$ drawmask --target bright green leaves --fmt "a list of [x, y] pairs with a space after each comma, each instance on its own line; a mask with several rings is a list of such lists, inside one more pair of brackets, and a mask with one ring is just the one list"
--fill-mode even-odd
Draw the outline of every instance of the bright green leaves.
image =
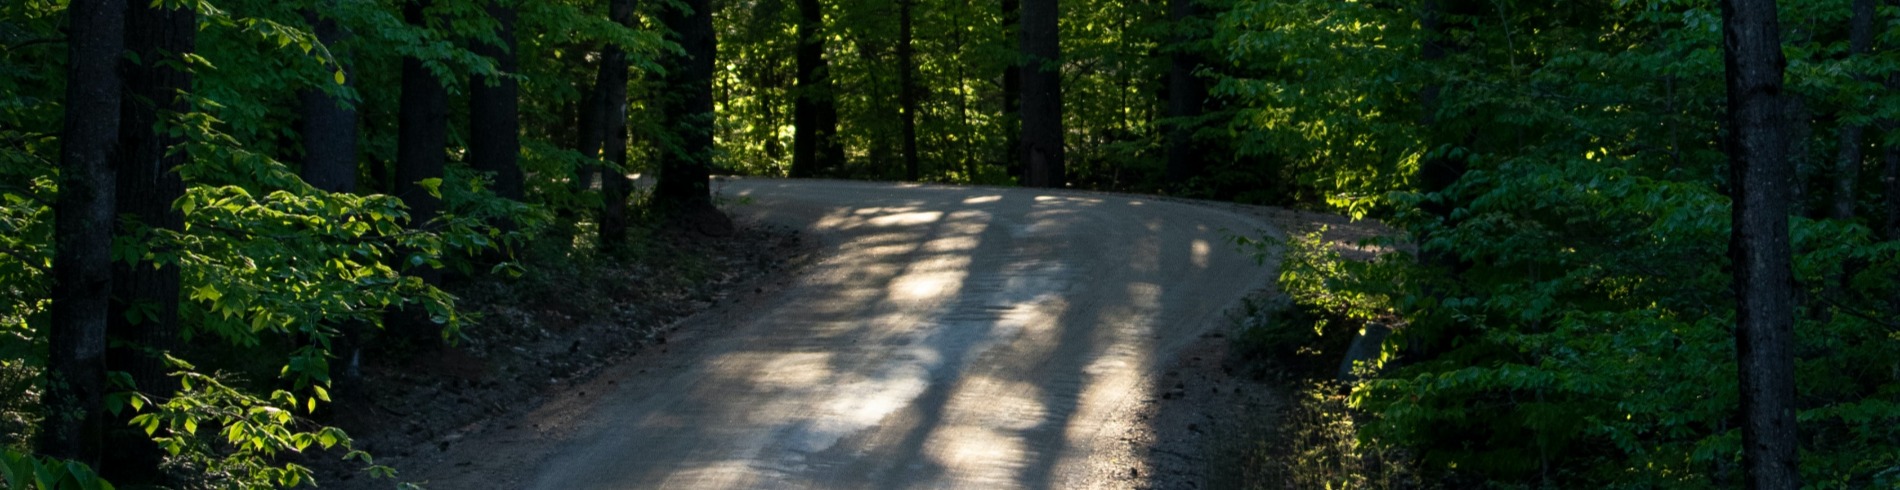
[[42, 490], [114, 490], [114, 486], [99, 477], [91, 468], [80, 462], [38, 457], [17, 452], [10, 447], [0, 451], [0, 482], [4, 482], [8, 488]]
[[274, 391], [267, 397], [256, 397], [231, 386], [228, 380], [186, 371], [177, 374], [184, 389], [168, 400], [132, 418], [130, 423], [152, 435], [162, 448], [173, 456], [200, 467], [208, 474], [219, 475], [220, 485], [232, 488], [277, 488], [292, 487], [312, 479], [311, 469], [292, 463], [274, 463], [281, 455], [319, 449], [341, 448], [347, 450], [344, 460], [360, 459], [374, 476], [394, 476], [393, 469], [374, 465], [367, 454], [351, 449], [351, 439], [339, 428], [314, 425], [295, 416], [295, 409], [314, 411], [318, 401], [330, 401], [327, 392], [319, 387], [313, 396], [300, 398], [288, 391]]

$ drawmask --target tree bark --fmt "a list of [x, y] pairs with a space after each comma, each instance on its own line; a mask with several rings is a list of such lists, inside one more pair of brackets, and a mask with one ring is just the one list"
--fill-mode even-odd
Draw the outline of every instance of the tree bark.
[[[447, 151], [446, 88], [426, 67], [421, 60], [413, 57], [404, 57], [402, 63], [402, 86], [399, 102], [397, 159], [394, 178], [395, 195], [409, 207], [411, 228], [422, 228], [439, 215], [441, 201], [419, 182], [443, 177]], [[436, 326], [416, 307], [402, 312], [390, 324], [396, 337], [420, 345], [432, 344]], [[427, 265], [411, 266], [404, 260], [398, 267], [405, 274], [417, 277], [427, 284], [442, 285], [442, 272]], [[412, 0], [404, 4], [405, 21], [412, 25], [427, 26], [425, 12], [430, 0]], [[403, 260], [400, 253], [396, 260]]]
[[[124, 85], [121, 97], [115, 214], [154, 229], [183, 230], [183, 215], [173, 205], [185, 193], [177, 168], [186, 161], [185, 153], [173, 151], [184, 139], [154, 129], [170, 114], [190, 110], [183, 93], [191, 90], [191, 73], [176, 69], [184, 54], [195, 51], [196, 17], [193, 9], [141, 6], [128, 10], [124, 30], [125, 49], [137, 55], [138, 64], [127, 59], [120, 64]], [[106, 352], [109, 369], [128, 373], [138, 391], [163, 401], [178, 390], [161, 353], [173, 349], [179, 330], [180, 275], [176, 264], [127, 263], [116, 260], [113, 264], [113, 296], [108, 317], [107, 337], [117, 345]], [[122, 412], [105, 432], [105, 451], [100, 469], [103, 476], [121, 485], [162, 483], [159, 468], [163, 452], [143, 431], [125, 426], [134, 414], [130, 411]]]
[[67, 81], [60, 153], [59, 192], [55, 204], [55, 244], [48, 339], [47, 384], [41, 400], [45, 413], [38, 444], [40, 454], [93, 464], [98, 462], [103, 424], [102, 401], [106, 386], [105, 358], [108, 306], [112, 276], [110, 261], [116, 177], [111, 162], [117, 152], [121, 97], [117, 66], [122, 48], [126, 2], [111, 0], [72, 0], [69, 5]]
[[667, 70], [661, 102], [662, 128], [669, 132], [665, 139], [653, 199], [657, 208], [677, 224], [708, 235], [723, 236], [733, 232], [731, 221], [712, 204], [710, 189], [710, 176], [713, 152], [714, 99], [712, 95], [716, 44], [712, 21], [711, 0], [687, 0], [682, 3], [686, 10], [670, 7], [662, 8], [661, 19], [685, 53], [665, 53], [663, 63]]
[[1064, 137], [1061, 85], [1058, 0], [1026, 0], [1021, 5], [1020, 49], [1024, 57], [1021, 103], [1022, 129], [1020, 158], [1025, 169], [1024, 186], [1057, 188], [1065, 186]]
[[570, 187], [576, 194], [584, 192], [591, 188], [600, 170], [597, 159], [606, 136], [604, 125], [606, 116], [602, 101], [603, 97], [597, 76], [596, 83], [586, 86], [579, 107], [579, 119], [575, 147], [588, 162], [575, 170], [575, 179]]
[[902, 121], [902, 148], [906, 181], [917, 182], [920, 177], [920, 158], [918, 154], [916, 128], [916, 120], [919, 103], [919, 96], [915, 76], [915, 56], [913, 42], [913, 17], [914, 0], [898, 0], [899, 18], [899, 40], [897, 48], [897, 55], [899, 67], [899, 92]]
[[[1855, 214], [1856, 192], [1859, 170], [1864, 163], [1865, 145], [1863, 137], [1865, 126], [1858, 124], [1847, 124], [1840, 129], [1838, 155], [1835, 171], [1831, 211], [1831, 218], [1843, 220], [1852, 220]], [[1853, 0], [1851, 7], [1852, 15], [1850, 22], [1850, 56], [1860, 57], [1871, 49], [1874, 41], [1875, 0]]]
[[[1020, 179], [1026, 178], [1022, 164], [1020, 112], [1023, 62], [1019, 49], [1018, 56], [1011, 60], [1003, 72], [1002, 81], [1002, 117], [1006, 151], [1005, 164], [1008, 175]], [[1004, 46], [1019, 46], [1020, 10], [1019, 0], [1002, 0], [1001, 4], [1004, 39]]]
[[1788, 185], [1793, 172], [1788, 160], [1782, 98], [1784, 65], [1776, 7], [1774, 0], [1726, 0], [1723, 4], [1725, 58], [1728, 101], [1728, 151], [1731, 168], [1733, 228], [1730, 247], [1737, 298], [1737, 351], [1740, 375], [1744, 469], [1747, 489], [1799, 489], [1798, 442], [1796, 433], [1793, 340], [1794, 288], [1788, 218]]
[[[300, 126], [305, 158], [301, 171], [302, 178], [314, 187], [329, 192], [354, 193], [357, 186], [357, 114], [355, 108], [341, 97], [319, 89], [301, 89], [298, 94], [303, 116]], [[312, 25], [319, 42], [330, 47], [332, 54], [339, 58], [339, 64], [328, 68], [344, 73], [344, 88], [354, 84], [355, 74], [347, 64], [341, 60], [346, 54], [338, 52], [336, 45], [345, 35], [334, 20], [322, 17], [315, 11], [307, 10], [303, 14]]]
[[828, 62], [825, 57], [825, 43], [822, 5], [816, 0], [799, 0], [800, 22], [797, 27], [796, 94], [794, 101], [794, 153], [790, 176], [796, 178], [810, 178], [839, 164], [842, 159], [842, 149], [836, 140], [838, 117], [835, 94], [831, 85]]
[[1202, 61], [1188, 45], [1197, 39], [1185, 33], [1188, 24], [1199, 15], [1196, 0], [1169, 0], [1170, 19], [1176, 31], [1168, 76], [1167, 116], [1175, 121], [1166, 125], [1166, 173], [1169, 184], [1178, 190], [1186, 190], [1192, 179], [1204, 172], [1205, 164], [1202, 150], [1194, 143], [1194, 134], [1198, 126], [1187, 121], [1203, 114], [1208, 91], [1205, 83], [1193, 74]]
[[[605, 164], [601, 171], [603, 196], [599, 228], [601, 246], [607, 251], [617, 251], [623, 248], [628, 227], [627, 213], [632, 184], [626, 176], [628, 147], [627, 108], [628, 59], [619, 46], [608, 46], [604, 51], [596, 84], [599, 90], [605, 140], [603, 149]], [[609, 0], [610, 20], [624, 26], [631, 26], [632, 0]]]
[[[397, 195], [410, 207], [412, 226], [420, 226], [439, 215], [440, 200], [419, 184], [420, 180], [443, 177], [447, 145], [446, 108], [446, 88], [426, 67], [421, 60], [413, 57], [405, 57], [402, 62], [402, 86], [399, 104], [399, 127], [396, 178]], [[426, 26], [425, 12], [430, 0], [413, 0], [404, 5], [405, 20], [411, 25]]]
[[[493, 190], [498, 196], [517, 201], [524, 200], [523, 175], [518, 163], [520, 146], [519, 83], [511, 76], [493, 77], [474, 75], [470, 80], [469, 101], [470, 137], [468, 143], [468, 160], [472, 169], [493, 174]], [[486, 10], [499, 24], [496, 34], [502, 45], [477, 42], [471, 49], [475, 53], [495, 60], [499, 71], [511, 75], [518, 72], [516, 35], [514, 26], [517, 16], [515, 8], [491, 1]]]

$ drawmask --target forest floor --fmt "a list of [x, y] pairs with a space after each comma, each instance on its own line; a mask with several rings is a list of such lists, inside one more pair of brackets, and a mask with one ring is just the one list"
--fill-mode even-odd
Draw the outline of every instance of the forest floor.
[[[793, 274], [812, 253], [810, 243], [793, 230], [757, 223], [742, 225], [732, 236], [713, 238], [688, 233], [654, 236], [626, 259], [565, 265], [577, 270], [536, 271], [518, 279], [488, 278], [452, 284], [448, 289], [460, 298], [459, 304], [482, 319], [464, 328], [465, 340], [421, 354], [370, 356], [354, 389], [338, 390], [336, 408], [325, 422], [342, 428], [354, 438], [355, 448], [373, 454], [376, 463], [403, 470], [430, 448], [442, 451], [489, 423], [542, 406], [551, 397], [570, 393], [604, 369], [634, 357], [667, 355], [667, 337], [683, 319], [727, 302], [736, 294], [763, 292]], [[339, 461], [340, 452], [318, 453], [304, 463], [318, 470], [318, 481], [329, 488], [390, 488], [393, 483], [364, 476], [360, 463]]]

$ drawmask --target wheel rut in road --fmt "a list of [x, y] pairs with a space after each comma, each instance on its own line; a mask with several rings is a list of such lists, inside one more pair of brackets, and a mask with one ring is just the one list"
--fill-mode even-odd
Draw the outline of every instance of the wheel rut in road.
[[1026, 189], [906, 185], [820, 181], [741, 179], [720, 186], [734, 216], [804, 229], [824, 242], [822, 256], [782, 289], [690, 321], [663, 360], [641, 358], [638, 374], [622, 368], [604, 394], [529, 413], [516, 424], [537, 426], [535, 434], [502, 434], [459, 451], [492, 451], [479, 467], [442, 468], [427, 476], [439, 487], [588, 488], [1115, 488], [1141, 486], [1140, 473], [1129, 469], [1143, 455], [1119, 438], [1145, 422], [1136, 413], [1161, 365], [1179, 348], [1222, 322], [1222, 313], [1250, 292], [1269, 286], [1275, 271], [1228, 245], [1228, 235], [1271, 232], [1264, 222], [1225, 210], [1140, 197]]

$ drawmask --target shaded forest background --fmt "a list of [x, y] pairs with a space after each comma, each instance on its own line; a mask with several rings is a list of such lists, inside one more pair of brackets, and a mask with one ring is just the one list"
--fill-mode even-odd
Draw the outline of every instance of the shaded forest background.
[[[846, 178], [1130, 191], [1324, 210], [1382, 221], [1405, 232], [1372, 261], [1342, 259], [1314, 235], [1238, 240], [1284, 256], [1285, 314], [1242, 332], [1243, 341], [1279, 352], [1338, 352], [1359, 337], [1382, 347], [1344, 386], [1314, 392], [1341, 400], [1353, 443], [1306, 474], [1349, 486], [1734, 488], [1758, 468], [1745, 462], [1736, 296], [1762, 286], [1784, 301], [1788, 393], [1776, 396], [1800, 427], [1783, 446], [1802, 485], [1823, 488], [1900, 487], [1900, 42], [1900, 4], [1891, 1], [1523, 0], [871, 0], [507, 1], [18, 0], [0, 4], [0, 400], [7, 481], [94, 488], [93, 466], [115, 483], [221, 487], [298, 486], [312, 477], [287, 454], [350, 445], [346, 433], [311, 420], [363, 358], [424, 351], [474, 327], [445, 286], [463, 278], [534, 274], [538, 263], [632, 258], [658, 233], [731, 234], [707, 183], [709, 174]], [[1744, 189], [1779, 191], [1760, 230], [1778, 230], [1786, 280], [1736, 280], [1748, 243], [1730, 216]], [[1738, 105], [1723, 37], [1749, 18], [1783, 56], [1767, 94]], [[1739, 166], [1737, 107], [1749, 107], [1778, 157]], [[1349, 470], [1369, 458], [1392, 458], [1413, 476], [1388, 482]], [[1788, 176], [1743, 186], [1744, 169], [1783, 166]], [[377, 475], [390, 475], [364, 452], [348, 452]]]

